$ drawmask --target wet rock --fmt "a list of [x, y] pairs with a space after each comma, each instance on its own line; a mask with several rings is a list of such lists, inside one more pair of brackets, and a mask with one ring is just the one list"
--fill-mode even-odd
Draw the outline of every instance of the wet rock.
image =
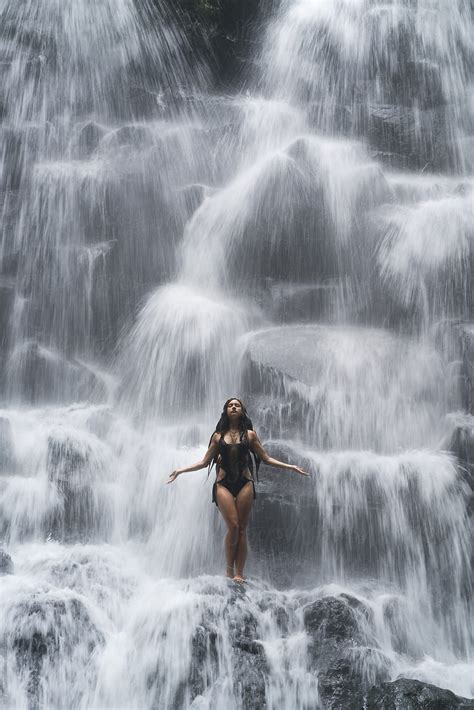
[[470, 415], [456, 415], [455, 425], [449, 445], [449, 450], [455, 454], [461, 466], [461, 470], [470, 486], [474, 491], [474, 416]]
[[256, 644], [252, 651], [248, 652], [242, 649], [234, 651], [233, 660], [233, 669], [234, 686], [236, 696], [242, 699], [242, 707], [247, 708], [252, 708], [256, 710], [264, 710], [266, 707], [266, 693], [265, 688], [268, 671], [268, 667], [263, 649], [260, 645], [258, 652]]
[[315, 639], [319, 642], [327, 640], [344, 641], [361, 641], [362, 637], [357, 619], [351, 606], [343, 599], [334, 597], [324, 597], [308, 605], [304, 610], [304, 623], [307, 631]]
[[76, 145], [75, 146], [78, 150], [81, 156], [89, 155], [96, 151], [99, 146], [101, 140], [104, 136], [106, 132], [106, 128], [94, 121], [89, 121], [81, 127], [75, 141]]
[[10, 633], [19, 673], [27, 676], [26, 684], [31, 707], [41, 707], [41, 685], [44, 663], [54, 664], [59, 656], [70, 657], [77, 653], [82, 663], [86, 662], [97, 646], [104, 643], [104, 636], [94, 625], [84, 604], [78, 599], [73, 598], [65, 600], [38, 596], [19, 602], [10, 621], [12, 627]]
[[371, 683], [387, 680], [389, 663], [381, 652], [363, 645], [368, 641], [367, 622], [372, 620], [370, 611], [361, 601], [350, 595], [344, 594], [339, 597], [324, 597], [306, 606], [304, 610], [304, 625], [311, 637], [309, 651], [312, 664], [317, 673], [319, 693], [324, 707], [328, 710], [359, 710], [363, 705], [363, 696]]
[[[260, 25], [263, 13], [267, 16], [271, 14], [273, 6], [278, 4], [273, 0], [228, 0], [224, 2], [201, 2], [197, 0], [179, 0], [176, 4], [181, 13], [179, 25], [184, 25], [186, 37], [194, 43], [201, 54], [213, 53], [210, 63], [214, 70], [216, 86], [229, 88], [240, 82], [242, 71], [249, 71], [248, 65], [256, 54], [256, 44], [262, 36]], [[201, 27], [206, 27], [206, 41]]]
[[408, 613], [405, 607], [405, 601], [398, 597], [391, 597], [385, 601], [383, 609], [383, 617], [390, 634], [392, 647], [397, 653], [409, 655], [412, 654], [416, 656], [421, 650], [413, 646], [413, 637], [409, 632], [409, 626], [407, 622], [408, 617]]
[[11, 425], [7, 418], [0, 417], [0, 473], [12, 473], [15, 469], [16, 464], [12, 436]]
[[[268, 674], [268, 666], [264, 650], [257, 637], [257, 620], [248, 608], [245, 599], [245, 592], [240, 591], [234, 594], [234, 590], [230, 589], [228, 606], [224, 610], [231, 648], [232, 677], [235, 696], [241, 698], [242, 708], [251, 707], [260, 710], [266, 707], [265, 692], [265, 680]], [[192, 657], [188, 683], [180, 690], [180, 696], [175, 703], [177, 707], [181, 707], [180, 703], [185, 703], [186, 696], [193, 700], [211, 687], [219, 673], [219, 651], [222, 647], [223, 641], [220, 630], [211, 610], [208, 610], [192, 636]]]
[[14, 573], [14, 567], [12, 559], [10, 555], [0, 548], [0, 576], [8, 575]]
[[369, 710], [465, 710], [474, 708], [474, 700], [462, 698], [449, 691], [427, 683], [409, 679], [402, 678], [395, 681], [384, 683], [377, 687], [372, 687], [367, 694], [365, 708]]
[[317, 668], [319, 694], [325, 710], [359, 710], [364, 707], [364, 697], [369, 688], [376, 683], [382, 683], [390, 678], [390, 661], [384, 654], [376, 649], [364, 647], [354, 647], [335, 644], [330, 651], [326, 648], [325, 654], [321, 657]]
[[436, 63], [426, 60], [411, 60], [398, 64], [397, 70], [392, 74], [391, 81], [386, 87], [393, 94], [388, 98], [398, 105], [409, 107], [417, 106], [423, 110], [431, 109], [445, 105], [446, 101], [443, 90], [440, 66]]
[[94, 439], [95, 449], [87, 438], [85, 441], [66, 436], [62, 438], [48, 437], [48, 457], [47, 464], [49, 480], [55, 485], [62, 498], [62, 505], [52, 515], [48, 523], [48, 535], [61, 539], [88, 539], [99, 531], [106, 535], [111, 525], [111, 511], [106, 501], [97, 490], [105, 471], [101, 456], [102, 444]]
[[69, 360], [59, 352], [44, 347], [35, 342], [31, 342], [18, 349], [11, 356], [9, 366], [12, 378], [12, 386], [17, 396], [31, 403], [44, 402], [60, 402], [81, 401], [91, 399], [94, 393], [103, 393], [103, 383], [87, 365], [76, 360]]
[[189, 678], [189, 691], [192, 699], [204, 693], [205, 689], [211, 684], [213, 673], [218, 667], [218, 652], [217, 648], [218, 634], [217, 630], [211, 623], [204, 623], [197, 627], [192, 639], [192, 653], [191, 668]]
[[456, 165], [459, 158], [454, 145], [450, 142], [446, 117], [444, 108], [425, 110], [418, 110], [398, 105], [373, 105], [369, 107], [367, 133], [370, 145], [376, 152], [377, 157], [384, 159], [393, 167], [417, 169], [445, 170]]
[[334, 662], [323, 671], [318, 674], [318, 688], [320, 696], [326, 710], [360, 710], [363, 706], [363, 681], [361, 673], [355, 669], [349, 658], [340, 658]]
[[279, 322], [302, 322], [327, 318], [335, 311], [337, 301], [342, 295], [342, 285], [338, 280], [332, 279], [320, 283], [292, 284], [277, 282], [268, 282], [267, 291], [263, 294], [262, 303], [271, 314], [274, 321]]
[[229, 608], [229, 628], [233, 651], [232, 661], [234, 685], [237, 696], [242, 698], [242, 707], [252, 707], [260, 710], [266, 706], [265, 695], [266, 677], [268, 673], [268, 666], [264, 650], [257, 637], [257, 621], [253, 614], [249, 611], [245, 604], [235, 604]]

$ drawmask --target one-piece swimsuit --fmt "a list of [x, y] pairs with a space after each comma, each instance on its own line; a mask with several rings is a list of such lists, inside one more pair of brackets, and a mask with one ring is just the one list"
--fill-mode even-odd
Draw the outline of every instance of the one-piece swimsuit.
[[213, 488], [212, 500], [217, 506], [216, 489], [218, 484], [223, 486], [229, 490], [235, 498], [242, 489], [248, 483], [252, 483], [253, 488], [254, 498], [256, 497], [255, 486], [252, 478], [247, 478], [243, 472], [249, 468], [250, 453], [248, 441], [246, 433], [242, 436], [240, 442], [228, 444], [225, 440], [222, 434], [218, 445], [219, 449], [220, 459], [218, 466], [217, 473], [218, 476], [221, 467], [225, 472], [225, 476], [221, 479], [215, 482]]

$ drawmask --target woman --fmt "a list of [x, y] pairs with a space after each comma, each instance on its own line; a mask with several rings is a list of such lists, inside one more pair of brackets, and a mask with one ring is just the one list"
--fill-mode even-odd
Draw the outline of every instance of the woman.
[[292, 470], [304, 476], [310, 475], [297, 466], [284, 463], [269, 456], [262, 446], [253, 428], [243, 403], [238, 398], [230, 398], [225, 404], [215, 431], [211, 438], [208, 450], [201, 461], [189, 467], [178, 469], [172, 472], [167, 483], [173, 482], [182, 473], [200, 470], [215, 462], [217, 474], [212, 497], [223, 517], [227, 527], [227, 533], [225, 538], [226, 576], [237, 582], [244, 582], [243, 572], [247, 554], [247, 545], [246, 530], [255, 494], [254, 480], [248, 466], [252, 465], [250, 451], [254, 454], [257, 460], [261, 459], [266, 465]]

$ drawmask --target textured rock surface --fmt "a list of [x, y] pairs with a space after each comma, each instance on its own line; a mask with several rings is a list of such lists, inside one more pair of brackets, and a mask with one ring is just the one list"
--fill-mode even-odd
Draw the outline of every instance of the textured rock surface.
[[0, 576], [9, 574], [13, 574], [14, 570], [14, 567], [12, 559], [10, 555], [0, 548]]
[[365, 706], [366, 710], [465, 710], [474, 708], [474, 701], [457, 696], [448, 690], [415, 680], [406, 679], [402, 678], [393, 682], [384, 683], [378, 687], [371, 688], [367, 695]]
[[371, 641], [371, 612], [364, 603], [348, 594], [342, 594], [338, 597], [324, 597], [307, 605], [304, 610], [304, 621], [305, 627], [311, 638], [310, 651], [312, 662], [318, 677], [318, 687], [320, 698], [326, 710], [356, 710], [363, 707], [364, 694], [373, 682], [381, 682], [389, 677], [389, 661], [377, 649], [367, 646]]
[[[446, 119], [444, 107], [418, 111], [404, 106], [380, 105], [382, 106], [370, 106], [368, 122], [368, 135], [370, 144], [376, 152], [377, 157], [385, 160], [390, 166], [403, 168], [420, 169], [428, 167], [430, 171], [443, 170], [454, 164], [456, 160], [453, 144], [449, 141], [449, 127]], [[431, 139], [423, 139], [426, 134]]]
[[[255, 55], [255, 45], [259, 38], [258, 33], [262, 18], [268, 15], [276, 4], [276, 0], [213, 0], [209, 2], [202, 0], [179, 0], [176, 4], [181, 12], [188, 36], [196, 35], [201, 51], [211, 50], [213, 58], [212, 60], [216, 83], [221, 86], [233, 85], [240, 79], [243, 71], [248, 71], [250, 63]], [[204, 45], [200, 28], [203, 28], [208, 38], [208, 46]]]
[[12, 643], [18, 667], [28, 692], [29, 707], [38, 708], [42, 706], [42, 691], [41, 684], [45, 666], [53, 665], [58, 655], [65, 654], [71, 658], [71, 665], [68, 670], [70, 683], [81, 672], [78, 663], [90, 657], [96, 647], [104, 643], [104, 636], [96, 627], [82, 601], [76, 598], [63, 600], [38, 594], [19, 602], [15, 610], [14, 629]]

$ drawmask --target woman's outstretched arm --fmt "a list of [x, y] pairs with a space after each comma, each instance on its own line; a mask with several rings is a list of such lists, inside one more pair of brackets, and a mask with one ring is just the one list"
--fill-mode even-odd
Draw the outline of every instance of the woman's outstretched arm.
[[248, 430], [248, 437], [250, 448], [266, 465], [291, 470], [305, 476], [311, 475], [298, 466], [285, 463], [271, 457], [269, 455], [264, 449], [260, 442], [256, 433], [252, 430]]
[[171, 483], [176, 480], [177, 477], [183, 473], [197, 471], [207, 467], [215, 457], [218, 451], [219, 434], [215, 433], [212, 438], [208, 449], [202, 460], [195, 464], [188, 467], [180, 468], [173, 471], [170, 475], [167, 483]]

